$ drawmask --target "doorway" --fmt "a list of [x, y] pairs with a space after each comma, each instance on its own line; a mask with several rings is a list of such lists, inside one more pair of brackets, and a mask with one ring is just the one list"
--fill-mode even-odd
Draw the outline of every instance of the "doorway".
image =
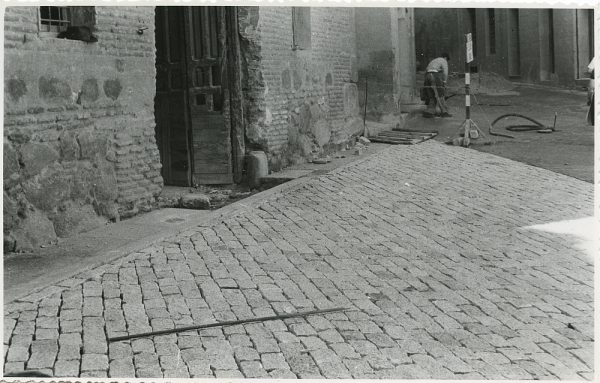
[[229, 111], [226, 62], [226, 28], [224, 7], [156, 7], [156, 94], [155, 103], [156, 137], [162, 165], [162, 175], [166, 185], [193, 186], [197, 184], [225, 184], [233, 182], [231, 134], [230, 118], [226, 118]]
[[509, 9], [508, 12], [508, 68], [509, 77], [520, 77], [520, 49], [519, 26], [519, 9]]

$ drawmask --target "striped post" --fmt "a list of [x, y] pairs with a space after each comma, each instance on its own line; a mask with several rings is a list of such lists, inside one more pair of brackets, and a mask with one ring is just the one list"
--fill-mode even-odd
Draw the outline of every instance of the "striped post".
[[466, 115], [466, 119], [470, 121], [470, 104], [471, 106], [470, 99], [470, 75], [469, 66], [470, 65], [466, 64], [465, 77], [465, 99]]

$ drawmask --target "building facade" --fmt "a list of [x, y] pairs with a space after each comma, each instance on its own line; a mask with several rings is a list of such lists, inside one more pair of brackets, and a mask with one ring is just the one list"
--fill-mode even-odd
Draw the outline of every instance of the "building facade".
[[518, 81], [565, 86], [577, 86], [578, 80], [588, 77], [586, 68], [594, 53], [594, 28], [593, 9], [484, 9], [465, 8], [461, 9], [415, 9], [415, 29], [417, 60], [422, 71], [429, 60], [444, 52], [451, 53], [450, 71], [463, 72], [465, 59], [465, 33], [472, 33], [474, 44], [474, 52], [475, 60], [472, 64], [472, 69], [481, 72], [494, 72]]
[[[265, 150], [271, 171], [339, 148], [364, 130], [359, 105], [357, 42], [357, 19], [354, 8], [256, 7], [41, 7], [8, 7], [5, 12], [4, 171], [4, 251], [26, 251], [65, 237], [154, 208], [163, 185], [224, 184], [244, 181], [244, 159], [247, 151]], [[401, 75], [398, 49], [394, 52], [392, 80], [399, 84]], [[398, 24], [400, 16], [382, 8], [389, 22]], [[390, 97], [401, 97], [403, 87], [395, 85], [390, 88]], [[66, 39], [57, 37], [63, 30], [79, 32]], [[400, 48], [398, 33], [390, 39], [395, 50]]]
[[4, 108], [3, 165], [4, 247], [5, 251], [26, 250], [51, 242], [57, 238], [93, 228], [115, 219], [149, 209], [162, 187], [161, 166], [154, 133], [155, 124], [153, 111], [155, 80], [154, 10], [150, 8], [120, 7], [81, 7], [70, 11], [68, 17], [80, 17], [78, 23], [90, 27], [98, 41], [94, 43], [56, 38], [62, 22], [67, 19], [67, 7], [58, 12], [56, 7], [10, 7], [5, 10], [4, 71]]

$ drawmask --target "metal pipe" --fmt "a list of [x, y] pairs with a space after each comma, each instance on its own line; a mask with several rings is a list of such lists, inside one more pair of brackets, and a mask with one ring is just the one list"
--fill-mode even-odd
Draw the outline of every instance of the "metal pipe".
[[128, 340], [137, 338], [169, 334], [216, 327], [237, 325], [265, 321], [278, 320], [305, 316], [350, 310], [347, 308], [337, 308], [318, 310], [277, 315], [230, 321], [221, 322], [190, 326], [178, 328], [148, 332], [108, 338], [108, 342], [112, 342]]

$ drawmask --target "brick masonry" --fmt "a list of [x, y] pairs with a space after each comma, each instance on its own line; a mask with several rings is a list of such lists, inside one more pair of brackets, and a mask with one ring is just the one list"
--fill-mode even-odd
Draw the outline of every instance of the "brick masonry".
[[[155, 51], [154, 36], [154, 11], [152, 7], [95, 7], [95, 32], [99, 42], [91, 43], [56, 38], [56, 33], [38, 31], [38, 7], [8, 7], [5, 12], [4, 177], [4, 225], [5, 251], [27, 250], [55, 239], [99, 226], [108, 220], [131, 215], [149, 208], [162, 186], [159, 155], [154, 136]], [[149, 28], [141, 35], [135, 32], [141, 27]]]
[[293, 49], [292, 7], [241, 7], [239, 18], [243, 63], [246, 67], [243, 86], [245, 90], [246, 110], [246, 137], [250, 147], [265, 150], [268, 155], [271, 169], [277, 169], [289, 163], [300, 161], [314, 153], [319, 154], [344, 142], [362, 129], [362, 123], [358, 116], [358, 91], [352, 75], [356, 59], [354, 13], [353, 8], [310, 8], [311, 45], [309, 49]]

